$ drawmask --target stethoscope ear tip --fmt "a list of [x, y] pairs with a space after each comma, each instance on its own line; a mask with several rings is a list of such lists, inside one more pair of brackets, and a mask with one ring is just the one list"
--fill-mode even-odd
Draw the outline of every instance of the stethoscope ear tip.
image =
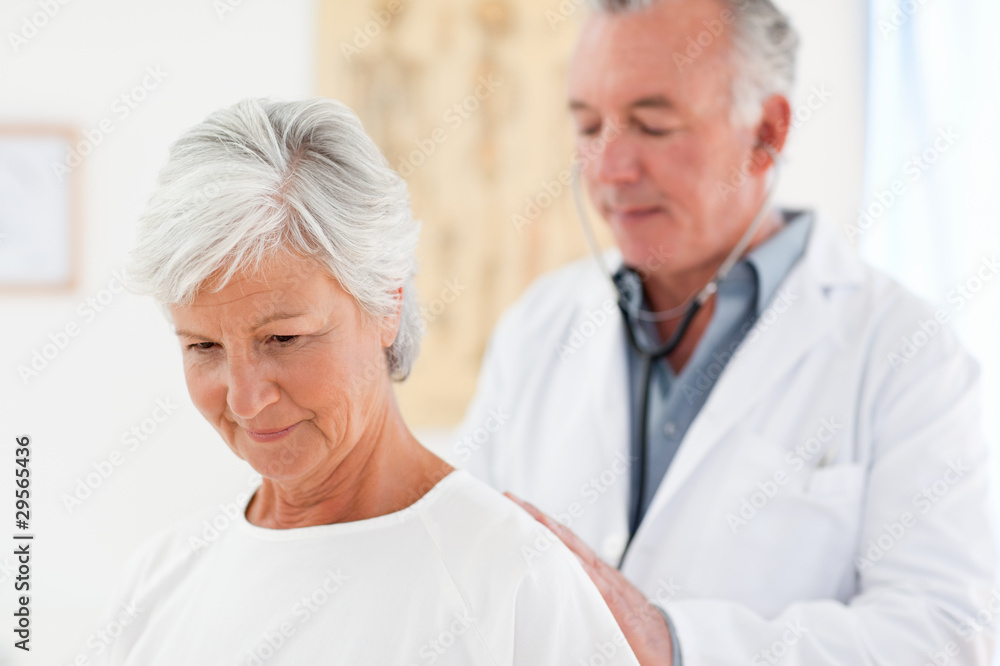
[[776, 168], [780, 167], [779, 166], [780, 156], [776, 149], [770, 144], [765, 142], [762, 142], [757, 145], [760, 147], [770, 156]]

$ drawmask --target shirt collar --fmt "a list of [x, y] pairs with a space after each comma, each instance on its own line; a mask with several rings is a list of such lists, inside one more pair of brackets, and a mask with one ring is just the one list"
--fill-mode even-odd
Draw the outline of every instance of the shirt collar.
[[779, 286], [804, 252], [813, 223], [812, 214], [802, 211], [781, 211], [784, 221], [783, 228], [747, 254], [744, 261], [753, 268], [757, 278], [756, 305], [756, 314], [760, 315], [772, 299]]
[[[735, 266], [727, 279], [731, 279], [742, 273], [736, 268], [743, 264], [749, 265], [756, 280], [756, 314], [760, 314], [773, 297], [778, 287], [804, 252], [813, 224], [813, 214], [807, 211], [781, 210], [784, 227], [749, 253]], [[636, 271], [624, 266], [613, 276], [619, 287], [619, 291], [627, 306], [633, 310], [649, 307], [640, 277]]]

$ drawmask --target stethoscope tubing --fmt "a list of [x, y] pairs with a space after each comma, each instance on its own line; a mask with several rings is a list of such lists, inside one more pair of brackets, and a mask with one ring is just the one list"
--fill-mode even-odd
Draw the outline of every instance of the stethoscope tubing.
[[622, 314], [629, 344], [641, 358], [640, 375], [642, 388], [639, 405], [638, 449], [637, 456], [638, 475], [628, 517], [629, 536], [618, 563], [620, 570], [639, 527], [642, 503], [645, 494], [648, 439], [648, 410], [653, 364], [673, 352], [680, 344], [698, 312], [717, 290], [719, 285], [742, 257], [770, 208], [780, 173], [779, 157], [775, 150], [767, 144], [761, 144], [771, 157], [774, 169], [764, 200], [753, 220], [713, 277], [684, 307], [683, 317], [669, 339], [662, 344], [651, 347], [644, 344], [635, 331], [633, 320], [659, 321], [663, 313], [630, 308], [628, 302], [607, 266], [598, 245], [584, 205], [580, 182], [580, 163], [575, 161], [571, 170], [573, 197], [577, 215], [593, 257], [618, 294], [618, 305]]

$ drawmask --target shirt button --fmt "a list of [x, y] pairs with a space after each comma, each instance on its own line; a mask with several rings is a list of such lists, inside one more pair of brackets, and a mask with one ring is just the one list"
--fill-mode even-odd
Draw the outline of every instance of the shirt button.
[[665, 424], [663, 429], [663, 433], [668, 437], [673, 437], [677, 430], [676, 422], [670, 421]]

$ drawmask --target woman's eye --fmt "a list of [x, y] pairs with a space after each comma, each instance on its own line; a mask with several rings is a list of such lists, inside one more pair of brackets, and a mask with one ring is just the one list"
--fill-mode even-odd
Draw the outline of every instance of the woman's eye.
[[273, 335], [272, 338], [275, 342], [282, 344], [290, 342], [299, 337], [295, 335]]
[[197, 350], [202, 350], [202, 351], [211, 349], [216, 343], [210, 342], [200, 342], [198, 343], [189, 344], [187, 348]]

